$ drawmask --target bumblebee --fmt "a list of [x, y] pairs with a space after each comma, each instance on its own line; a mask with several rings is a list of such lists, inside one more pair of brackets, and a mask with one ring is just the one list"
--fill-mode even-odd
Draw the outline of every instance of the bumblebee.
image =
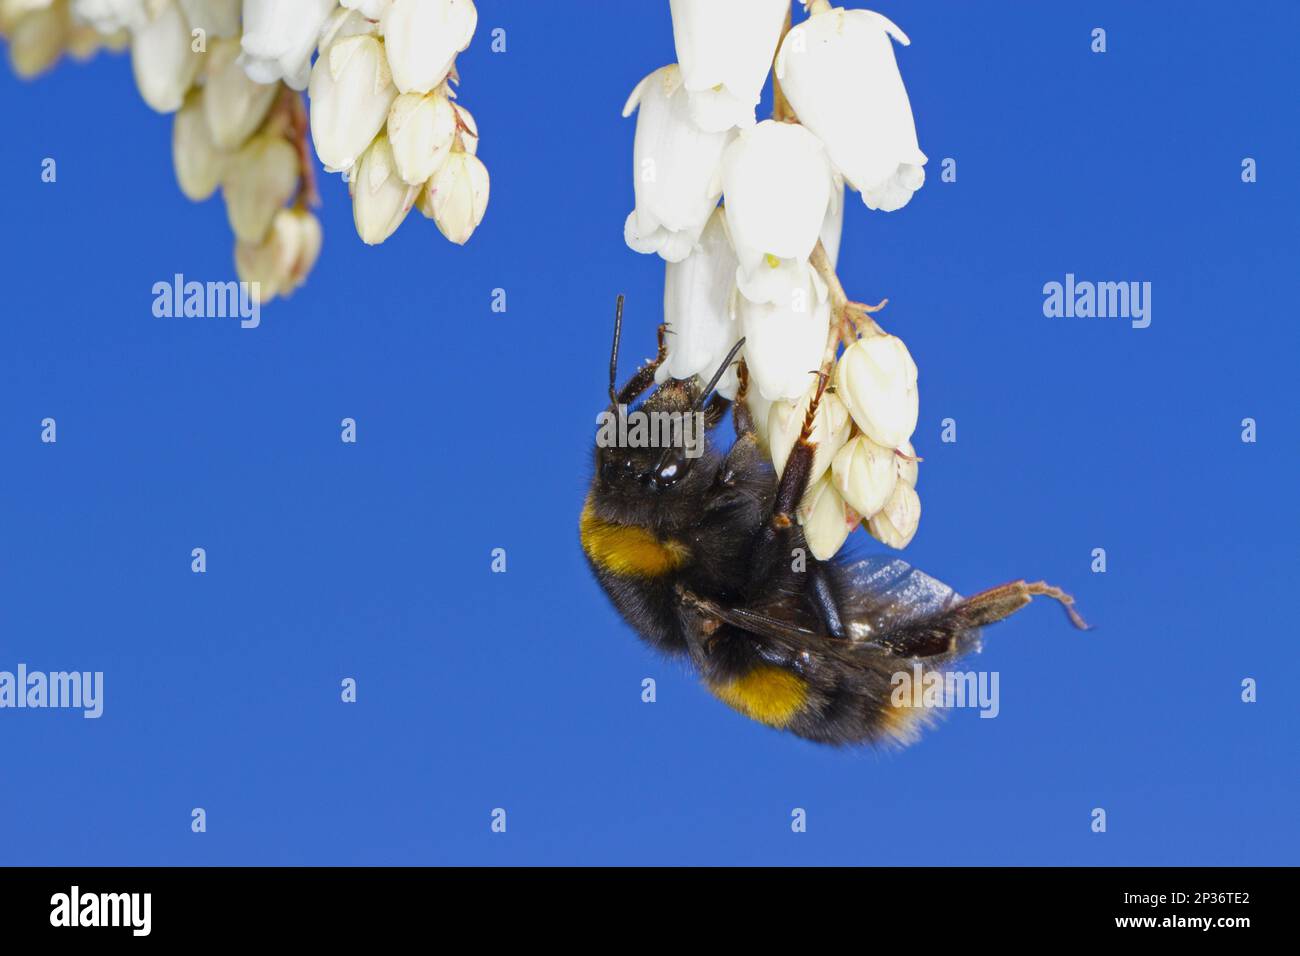
[[[834, 745], [910, 743], [934, 717], [934, 709], [893, 703], [894, 675], [939, 672], [980, 646], [982, 626], [1007, 618], [1040, 594], [1061, 602], [1076, 627], [1087, 628], [1068, 594], [1043, 582], [1013, 581], [966, 598], [899, 559], [817, 560], [809, 551], [794, 515], [807, 487], [814, 456], [813, 419], [826, 384], [823, 376], [779, 481], [759, 444], [745, 397], [747, 382], [743, 361], [737, 367], [739, 386], [734, 403], [712, 392], [744, 343], [740, 340], [704, 388], [694, 380], [664, 380], [638, 407], [643, 414], [702, 415], [705, 440], [693, 450], [678, 444], [637, 447], [598, 441], [594, 456], [595, 471], [580, 519], [581, 545], [595, 577], [623, 617], [651, 646], [670, 656], [688, 659], [712, 694], [750, 719], [810, 740]], [[622, 414], [655, 383], [655, 371], [666, 358], [666, 328], [660, 325], [658, 356], [642, 365], [621, 389], [616, 388], [623, 297], [617, 303], [609, 383], [610, 412]], [[737, 440], [724, 452], [706, 439], [731, 409]]]

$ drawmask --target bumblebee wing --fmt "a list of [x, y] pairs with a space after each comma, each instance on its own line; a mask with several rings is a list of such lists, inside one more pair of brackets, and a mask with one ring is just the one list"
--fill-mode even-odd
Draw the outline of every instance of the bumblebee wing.
[[963, 598], [949, 586], [902, 560], [886, 556], [871, 556], [839, 569], [844, 616], [852, 639], [881, 647], [897, 655], [923, 657], [976, 650], [979, 644], [978, 622], [965, 612]]

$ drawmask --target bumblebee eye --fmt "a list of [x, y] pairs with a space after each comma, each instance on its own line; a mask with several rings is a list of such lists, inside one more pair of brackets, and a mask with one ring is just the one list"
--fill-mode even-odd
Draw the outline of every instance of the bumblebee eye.
[[685, 475], [688, 469], [687, 463], [676, 452], [670, 451], [665, 453], [658, 463], [653, 473], [653, 483], [657, 489], [666, 489], [671, 487]]

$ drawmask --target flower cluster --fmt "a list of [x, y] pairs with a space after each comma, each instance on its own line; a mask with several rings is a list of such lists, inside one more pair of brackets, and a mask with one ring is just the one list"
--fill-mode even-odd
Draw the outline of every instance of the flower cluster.
[[186, 197], [200, 202], [221, 189], [235, 237], [235, 264], [241, 280], [259, 283], [262, 301], [288, 294], [305, 280], [321, 249], [321, 225], [309, 208], [317, 201], [307, 131], [326, 170], [342, 173], [349, 184], [357, 233], [366, 244], [378, 244], [391, 236], [414, 206], [431, 219], [449, 240], [463, 245], [484, 217], [489, 191], [488, 171], [477, 157], [478, 133], [473, 116], [455, 100], [456, 55], [468, 47], [478, 21], [473, 0], [157, 0], [0, 0], [0, 31], [8, 38], [10, 59], [18, 75], [33, 76], [52, 66], [64, 51], [83, 58], [101, 48], [129, 49], [140, 97], [156, 112], [173, 114], [173, 157], [177, 180]]
[[[632, 91], [623, 115], [637, 114], [634, 148], [635, 208], [625, 221], [625, 242], [637, 252], [656, 253], [665, 260], [665, 321], [669, 327], [668, 356], [657, 372], [658, 381], [710, 376], [742, 336], [741, 361], [724, 375], [717, 388], [726, 398], [745, 400], [778, 474], [798, 438], [821, 375], [834, 384], [823, 393], [812, 425], [817, 454], [799, 516], [812, 552], [823, 559], [835, 554], [859, 522], [889, 547], [906, 547], [920, 522], [916, 457], [910, 443], [918, 415], [917, 369], [901, 339], [884, 333], [868, 314], [880, 308], [849, 301], [835, 273], [847, 186], [872, 210], [894, 211], [905, 205], [924, 180], [925, 155], [919, 149], [909, 101], [894, 58], [893, 41], [910, 42], [894, 24], [875, 12], [832, 7], [827, 0], [806, 0], [808, 18], [792, 27], [790, 0], [669, 0], [678, 62], [651, 73]], [[774, 79], [774, 117], [757, 122], [755, 114], [770, 69]]]

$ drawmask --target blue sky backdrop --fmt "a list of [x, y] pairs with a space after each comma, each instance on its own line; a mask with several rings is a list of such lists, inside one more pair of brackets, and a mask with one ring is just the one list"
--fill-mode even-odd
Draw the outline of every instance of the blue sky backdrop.
[[[231, 237], [220, 198], [193, 206], [173, 183], [170, 124], [139, 101], [126, 57], [104, 56], [25, 84], [0, 69], [4, 308], [0, 375], [0, 669], [105, 671], [105, 714], [96, 722], [69, 711], [0, 710], [0, 864], [830, 863], [845, 864], [1296, 864], [1296, 571], [1298, 150], [1295, 3], [1258, 3], [1233, 13], [1213, 3], [878, 3], [914, 41], [898, 53], [930, 164], [928, 183], [901, 213], [871, 213], [852, 196], [839, 271], [854, 297], [891, 300], [880, 321], [905, 339], [920, 368], [921, 529], [904, 557], [965, 593], [1025, 575], [1072, 589], [1096, 631], [1079, 634], [1049, 602], [992, 629], [973, 668], [1000, 672], [1001, 716], [959, 711], [911, 750], [885, 753], [828, 750], [752, 724], [711, 698], [681, 666], [655, 658], [619, 619], [588, 575], [576, 537], [617, 292], [629, 297], [624, 372], [650, 351], [661, 308], [662, 262], [625, 249], [633, 127], [618, 111], [639, 78], [674, 58], [667, 2], [480, 3], [479, 35], [460, 63], [462, 100], [478, 119], [493, 192], [485, 223], [464, 249], [415, 217], [378, 249], [357, 240], [344, 183], [323, 177], [324, 254], [306, 286], [246, 331], [230, 320], [153, 318], [151, 286], [178, 273], [202, 281], [232, 277]], [[1043, 317], [1042, 285], [1065, 277], [1152, 282], [1152, 323]], [[190, 573], [191, 548], [207, 548], [208, 573]], [[358, 444], [340, 442], [341, 418], [358, 420]], [[58, 419], [57, 445], [39, 442], [44, 417]], [[489, 30], [507, 29], [507, 53], [489, 52]], [[358, 680], [358, 703], [339, 702], [342, 678]], [[508, 549], [508, 573], [489, 573], [495, 547]], [[508, 810], [506, 834], [489, 832], [492, 808]], [[207, 809], [208, 833], [190, 832], [193, 807]], [[1108, 30], [1108, 53], [1089, 52], [1096, 26]], [[1241, 182], [1242, 158], [1258, 160], [1258, 183]], [[658, 702], [641, 703], [642, 678], [658, 680]], [[1108, 832], [1090, 832], [1092, 808], [1107, 809]], [[57, 183], [40, 182], [42, 158], [57, 159]], [[1258, 420], [1258, 442], [1241, 442], [1242, 418]], [[1258, 680], [1258, 703], [1240, 702], [1245, 677]], [[807, 810], [808, 832], [791, 833], [792, 808]], [[957, 182], [939, 181], [944, 157], [957, 159]], [[952, 417], [959, 441], [940, 443], [940, 421]], [[506, 289], [508, 312], [491, 312], [492, 289]], [[1107, 573], [1089, 571], [1096, 547], [1107, 549]]]

